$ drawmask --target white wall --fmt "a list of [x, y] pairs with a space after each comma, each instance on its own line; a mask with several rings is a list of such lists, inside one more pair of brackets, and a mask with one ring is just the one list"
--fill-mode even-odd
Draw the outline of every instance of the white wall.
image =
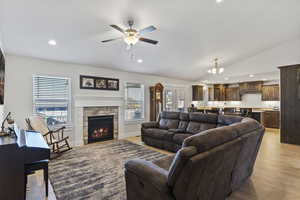
[[[199, 81], [207, 80], [211, 83], [216, 83], [240, 81], [246, 81], [261, 80], [265, 78], [269, 80], [279, 80], [279, 71], [278, 67], [286, 65], [299, 64], [300, 62], [300, 38], [295, 38], [288, 41], [279, 44], [271, 48], [266, 49], [263, 51], [251, 56], [246, 57], [228, 66], [225, 66], [225, 70], [222, 76], [210, 76], [204, 75]], [[256, 78], [249, 78], [249, 74], [254, 74]], [[224, 81], [224, 77], [228, 77], [229, 79], [228, 81]]]
[[[145, 75], [133, 73], [111, 70], [110, 69], [93, 67], [85, 65], [70, 64], [66, 63], [49, 61], [25, 57], [10, 55], [6, 55], [6, 73], [5, 96], [5, 112], [11, 111], [16, 121], [22, 128], [26, 127], [24, 119], [32, 114], [32, 76], [33, 74], [69, 77], [72, 81], [72, 102], [79, 98], [115, 97], [124, 98], [124, 83], [130, 81], [143, 83], [145, 86], [145, 104], [146, 105], [145, 116], [147, 121], [149, 117], [149, 87], [159, 82], [166, 86], [175, 86], [184, 87], [186, 92], [186, 106], [188, 106], [191, 100], [191, 82], [156, 76]], [[120, 79], [120, 91], [83, 90], [79, 88], [79, 75], [88, 75], [106, 77], [116, 78]], [[135, 132], [139, 135], [140, 123], [133, 123], [125, 125], [125, 132]]]
[[300, 62], [300, 38], [296, 38], [298, 39], [293, 39], [280, 44], [274, 47], [261, 52], [253, 56], [247, 58], [225, 68], [229, 71], [234, 70], [241, 74], [246, 71], [248, 73], [255, 74], [259, 72], [267, 72], [278, 71], [277, 67], [286, 65], [299, 64]]

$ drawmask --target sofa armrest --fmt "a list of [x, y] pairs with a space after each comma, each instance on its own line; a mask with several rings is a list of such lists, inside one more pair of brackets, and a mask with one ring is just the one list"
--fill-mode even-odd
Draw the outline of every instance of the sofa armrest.
[[167, 171], [150, 162], [144, 160], [136, 159], [128, 161], [125, 165], [125, 174], [126, 184], [127, 196], [127, 200], [146, 200], [151, 199], [162, 200], [173, 200], [170, 189], [167, 183], [168, 177], [168, 171]]
[[154, 121], [150, 121], [152, 122], [146, 122], [142, 123], [142, 128], [147, 128], [145, 129], [150, 128], [158, 128], [159, 126], [158, 122]]

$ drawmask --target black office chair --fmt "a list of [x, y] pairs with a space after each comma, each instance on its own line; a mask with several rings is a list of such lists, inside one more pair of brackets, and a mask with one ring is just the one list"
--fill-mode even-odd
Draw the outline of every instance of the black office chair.
[[45, 185], [46, 197], [48, 197], [48, 168], [49, 160], [43, 160], [35, 162], [29, 164], [25, 164], [25, 195], [26, 193], [27, 183], [28, 179], [28, 175], [34, 174], [36, 170], [43, 170], [44, 178]]

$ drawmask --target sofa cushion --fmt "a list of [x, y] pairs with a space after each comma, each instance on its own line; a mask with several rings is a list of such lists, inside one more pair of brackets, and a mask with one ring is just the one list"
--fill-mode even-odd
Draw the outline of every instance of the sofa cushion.
[[173, 141], [177, 144], [181, 145], [183, 143], [184, 139], [186, 139], [188, 137], [192, 136], [192, 134], [184, 133], [175, 133], [173, 137]]
[[148, 128], [150, 129], [146, 129], [142, 130], [144, 131], [143, 133], [144, 135], [152, 138], [156, 138], [159, 139], [164, 140], [166, 136], [168, 133], [168, 131], [163, 129], [153, 128]]
[[186, 130], [186, 132], [194, 134], [196, 134], [200, 132], [202, 132], [209, 129], [216, 128], [217, 125], [216, 124], [206, 123], [193, 122], [189, 122], [188, 126]]
[[258, 129], [264, 129], [264, 127], [255, 120], [254, 120], [250, 118], [243, 118], [241, 122], [243, 123], [237, 123], [229, 125], [238, 132], [238, 136], [242, 136]]
[[179, 120], [177, 119], [162, 119], [164, 118], [160, 119], [159, 124], [159, 128], [164, 129], [176, 129], [178, 126]]
[[175, 183], [177, 179], [184, 167], [187, 161], [193, 156], [197, 154], [197, 150], [195, 147], [191, 146], [189, 147], [184, 147], [179, 150], [176, 154], [169, 168], [168, 181], [168, 185], [172, 187]]
[[209, 114], [203, 113], [196, 112], [192, 113], [189, 113], [189, 120], [194, 122], [209, 123], [213, 124], [217, 124], [218, 119], [218, 115], [214, 114]]
[[195, 112], [189, 114], [189, 120], [190, 120], [187, 127], [186, 132], [194, 134], [210, 129], [218, 127], [217, 126], [217, 122], [218, 116], [215, 114], [207, 114]]
[[154, 160], [153, 163], [162, 168], [168, 171], [170, 167], [175, 156], [176, 155], [169, 155], [171, 156], [167, 156], [157, 160]]
[[223, 126], [227, 126], [235, 123], [240, 122], [242, 121], [243, 117], [238, 116], [224, 115], [219, 115], [218, 118], [218, 127]]
[[225, 127], [221, 127], [213, 129], [207, 130], [203, 132], [196, 134], [184, 140], [182, 147], [193, 146], [197, 147], [198, 153], [204, 152], [217, 146], [223, 144], [232, 140], [238, 137], [238, 131], [236, 128], [229, 126], [223, 126]]
[[188, 125], [189, 119], [189, 114], [187, 113], [180, 113], [179, 119], [180, 119], [178, 127], [178, 129], [181, 129], [183, 133], [184, 132], [185, 132]]
[[178, 121], [180, 113], [178, 112], [164, 111], [162, 113], [161, 111], [160, 117], [166, 119], [177, 119]]
[[182, 121], [189, 121], [189, 113], [185, 113], [181, 112], [179, 116], [179, 119]]
[[179, 119], [179, 114], [181, 113], [177, 112], [165, 112], [167, 111], [160, 113], [159, 124], [159, 128], [164, 129], [176, 129], [178, 127]]
[[171, 141], [173, 141], [173, 137], [175, 133], [170, 131], [167, 132], [169, 133], [164, 133], [164, 140], [169, 141], [173, 142]]

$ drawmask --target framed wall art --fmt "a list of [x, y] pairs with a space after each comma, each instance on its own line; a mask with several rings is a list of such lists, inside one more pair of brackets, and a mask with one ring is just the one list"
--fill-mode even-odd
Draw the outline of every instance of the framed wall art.
[[90, 76], [80, 75], [80, 89], [87, 89], [106, 90], [111, 90], [118, 91], [119, 89], [119, 79], [102, 77], [98, 77]]

